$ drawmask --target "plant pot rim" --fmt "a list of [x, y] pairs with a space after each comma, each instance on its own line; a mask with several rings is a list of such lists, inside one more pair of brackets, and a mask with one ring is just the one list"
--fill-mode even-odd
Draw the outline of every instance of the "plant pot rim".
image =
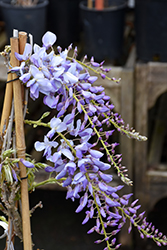
[[49, 1], [47, 0], [43, 0], [39, 1], [36, 5], [28, 6], [23, 6], [13, 5], [9, 2], [11, 2], [11, 0], [7, 0], [3, 1], [5, 0], [0, 0], [0, 6], [5, 8], [20, 9], [24, 10], [24, 9], [28, 10], [26, 9], [32, 9], [41, 8], [49, 4]]
[[80, 2], [79, 6], [80, 8], [80, 9], [92, 12], [105, 12], [112, 11], [116, 11], [120, 9], [122, 9], [126, 7], [127, 7], [127, 1], [125, 0], [121, 0], [117, 5], [117, 7], [115, 3], [115, 6], [110, 6], [106, 8], [105, 8], [102, 10], [98, 10], [93, 7], [94, 8], [88, 8], [87, 5], [87, 1], [84, 1]]

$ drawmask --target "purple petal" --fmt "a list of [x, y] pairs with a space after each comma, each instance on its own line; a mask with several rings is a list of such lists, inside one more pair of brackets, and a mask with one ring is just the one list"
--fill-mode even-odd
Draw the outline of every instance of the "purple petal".
[[93, 163], [97, 166], [99, 167], [99, 169], [103, 171], [103, 170], [107, 170], [112, 166], [106, 163], [104, 163], [96, 159], [92, 159]]
[[96, 193], [95, 195], [96, 201], [99, 207], [100, 205], [101, 207], [101, 203], [98, 195]]
[[92, 157], [100, 159], [98, 158], [101, 158], [104, 154], [97, 150], [94, 150], [90, 149], [89, 151]]
[[108, 189], [108, 186], [101, 182], [99, 182], [98, 185], [100, 189], [100, 190], [105, 191]]
[[82, 223], [82, 224], [86, 224], [89, 220], [90, 216], [90, 213], [88, 213]]
[[106, 203], [111, 207], [121, 206], [120, 205], [118, 202], [114, 201], [113, 202], [110, 198], [106, 197], [105, 196]]
[[51, 139], [54, 135], [56, 131], [54, 130], [56, 129], [52, 129], [47, 133], [47, 137]]
[[70, 176], [64, 181], [62, 186], [65, 187], [71, 184], [72, 180], [72, 178]]
[[76, 174], [74, 178], [74, 181], [78, 181], [83, 175], [83, 174], [84, 173], [80, 172]]
[[84, 182], [84, 181], [86, 178], [84, 174], [85, 173], [80, 172], [79, 173], [75, 175], [73, 180], [73, 184], [77, 184], [83, 182]]
[[30, 73], [26, 73], [22, 75], [19, 79], [24, 83], [28, 82], [30, 80], [31, 74]]
[[135, 212], [136, 214], [136, 209], [129, 207], [129, 211], [134, 214]]
[[115, 199], [119, 199], [119, 198], [118, 194], [114, 193], [113, 191], [112, 193], [112, 197]]
[[32, 50], [32, 46], [30, 44], [26, 43], [23, 55], [19, 54], [20, 53], [15, 52], [15, 56], [19, 61], [26, 60], [28, 59], [31, 54]]
[[[57, 115], [57, 117], [61, 117], [66, 111], [65, 107], [63, 107], [59, 112]], [[61, 124], [61, 126], [62, 126], [62, 125]]]
[[80, 186], [78, 185], [76, 185], [74, 189], [73, 195], [75, 198], [79, 198], [79, 194], [78, 193], [80, 190]]
[[90, 92], [82, 90], [81, 92], [84, 97], [86, 98], [90, 98], [92, 94]]
[[122, 218], [123, 217], [119, 214], [115, 214], [117, 213], [110, 212], [109, 214], [110, 218], [118, 219], [118, 220]]
[[64, 76], [64, 80], [66, 83], [70, 83], [73, 84], [77, 82], [78, 80], [78, 78], [69, 72], [65, 72], [63, 76]]
[[79, 101], [77, 104], [77, 108], [80, 114], [81, 113], [83, 112], [83, 111], [81, 107], [81, 105]]
[[66, 173], [66, 170], [64, 168], [56, 177], [56, 179], [60, 179], [64, 177], [65, 177]]
[[56, 108], [57, 103], [57, 99], [53, 96], [49, 95], [47, 96], [45, 96], [43, 100], [44, 104], [51, 108]]
[[116, 190], [116, 189], [110, 186], [109, 185], [107, 190], [109, 194], [111, 194], [117, 191]]
[[87, 203], [88, 199], [88, 195], [87, 192], [86, 192], [83, 197], [82, 203], [83, 207], [85, 207]]
[[45, 171], [48, 172], [53, 172], [54, 170], [54, 168], [50, 166], [46, 166], [48, 167], [45, 167]]
[[23, 55], [19, 54], [20, 53], [15, 52], [15, 57], [20, 61], [24, 60]]
[[138, 201], [140, 199], [137, 199], [131, 203], [131, 207], [135, 206], [135, 205]]
[[66, 157], [72, 161], [74, 160], [74, 156], [73, 155], [69, 149], [64, 148], [64, 149], [61, 150], [62, 154], [66, 156]]
[[34, 168], [35, 167], [34, 164], [21, 158], [20, 160], [23, 164], [25, 166], [29, 168]]
[[44, 142], [40, 142], [39, 141], [35, 142], [34, 146], [36, 151], [41, 151], [45, 149], [45, 147], [46, 147]]
[[111, 180], [112, 182], [113, 176], [112, 175], [106, 174], [103, 173], [99, 171], [100, 172], [98, 172], [103, 181], [107, 182], [108, 184]]
[[26, 43], [23, 55], [24, 56], [24, 60], [27, 60], [31, 54], [32, 52], [32, 48], [31, 44], [27, 43]]
[[54, 128], [58, 126], [61, 122], [62, 121], [58, 118], [54, 118], [56, 117], [53, 118], [50, 120], [50, 124], [51, 128]]
[[89, 191], [91, 194], [92, 196], [93, 194], [93, 188], [91, 183], [89, 181], [88, 187]]
[[90, 210], [90, 218], [93, 218], [94, 212], [94, 210], [93, 205]]
[[96, 244], [99, 244], [103, 241], [101, 240], [97, 240], [93, 242]]
[[12, 167], [11, 171], [12, 169], [12, 174], [15, 181], [17, 182], [18, 180], [16, 173]]
[[91, 76], [88, 78], [88, 82], [92, 84], [93, 83], [99, 78], [96, 76]]
[[90, 104], [89, 105], [89, 110], [94, 113], [96, 112], [96, 109], [94, 105]]
[[53, 155], [53, 162], [56, 163], [57, 161], [61, 156], [61, 152], [59, 151], [60, 152], [55, 152]]
[[93, 233], [95, 231], [95, 227], [91, 228], [88, 232], [87, 230], [87, 234]]
[[103, 208], [101, 207], [100, 206], [100, 212], [101, 214], [105, 219], [106, 215], [106, 214]]
[[60, 122], [62, 123], [58, 125], [56, 129], [57, 132], [62, 132], [66, 130], [67, 128], [66, 124], [64, 122]]
[[120, 198], [120, 202], [124, 205], [127, 205], [128, 203], [128, 201], [122, 198]]
[[55, 43], [57, 38], [55, 34], [49, 31], [47, 32], [46, 32], [42, 38], [43, 45], [47, 48], [51, 46]]
[[132, 224], [130, 222], [130, 225], [128, 229], [128, 230], [129, 235], [132, 229]]

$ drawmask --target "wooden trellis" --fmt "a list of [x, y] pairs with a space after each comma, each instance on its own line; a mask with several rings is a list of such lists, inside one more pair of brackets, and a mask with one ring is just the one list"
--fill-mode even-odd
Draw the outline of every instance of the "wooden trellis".
[[[24, 130], [23, 113], [23, 97], [22, 99], [24, 89], [23, 89], [18, 77], [15, 73], [9, 73], [8, 76], [7, 81], [4, 101], [2, 114], [0, 127], [1, 137], [1, 146], [3, 142], [3, 136], [5, 135], [5, 131], [8, 125], [12, 104], [14, 101], [14, 106], [15, 114], [14, 112], [15, 122], [16, 144], [16, 150], [18, 158], [25, 158], [25, 147], [26, 149], [25, 142]], [[21, 184], [21, 193], [22, 215], [21, 213], [22, 220], [23, 240], [24, 250], [31, 250], [32, 248], [30, 221], [29, 203], [28, 190], [26, 167], [19, 161], [20, 174]], [[12, 67], [19, 66], [20, 62], [15, 58], [15, 52], [22, 54], [27, 40], [27, 34], [24, 32], [19, 32], [18, 38], [13, 36], [10, 40], [11, 50], [10, 59], [10, 63]], [[10, 217], [9, 220], [9, 229], [10, 227]]]

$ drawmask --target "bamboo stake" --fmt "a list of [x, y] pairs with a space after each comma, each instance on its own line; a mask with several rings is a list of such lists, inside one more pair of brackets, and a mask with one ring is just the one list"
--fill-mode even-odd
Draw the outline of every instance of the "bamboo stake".
[[[19, 53], [22, 54], [23, 54], [26, 42], [27, 42], [27, 33], [22, 31], [18, 33], [20, 34], [18, 35], [19, 39]], [[24, 99], [24, 87], [25, 86], [21, 85], [22, 95], [22, 99]]]
[[103, 10], [104, 6], [104, 0], [95, 0], [95, 8], [98, 10]]
[[22, 31], [20, 32], [19, 33], [19, 53], [22, 54], [23, 54], [26, 42], [27, 42], [27, 33]]
[[92, 8], [93, 6], [93, 1], [91, 0], [87, 0], [87, 6], [88, 8]]
[[[24, 133], [23, 116], [22, 101], [21, 88], [21, 84], [19, 80], [15, 80], [13, 83], [14, 102], [15, 114], [15, 122], [16, 138], [16, 142], [17, 154], [19, 158], [25, 158], [25, 142]], [[20, 169], [20, 177], [23, 178], [21, 182], [21, 190], [22, 212], [22, 220], [23, 234], [23, 238], [24, 250], [32, 250], [31, 232], [30, 225], [29, 201], [28, 194], [28, 188], [26, 176], [26, 168], [20, 161], [19, 165]], [[15, 52], [19, 52], [19, 48], [18, 39], [16, 38], [12, 38], [10, 39], [11, 45], [11, 65], [14, 66], [19, 66], [19, 63], [14, 54]], [[13, 79], [15, 79], [17, 75], [13, 74]], [[24, 45], [20, 45], [20, 47], [23, 46], [24, 48]]]
[[[6, 84], [6, 87], [4, 100], [2, 114], [1, 118], [0, 131], [1, 136], [3, 135], [4, 129], [5, 128], [6, 130], [8, 123], [11, 110], [12, 101], [13, 91], [13, 86], [12, 82], [10, 82]], [[12, 76], [11, 73], [9, 73], [7, 78], [7, 82], [12, 80]]]

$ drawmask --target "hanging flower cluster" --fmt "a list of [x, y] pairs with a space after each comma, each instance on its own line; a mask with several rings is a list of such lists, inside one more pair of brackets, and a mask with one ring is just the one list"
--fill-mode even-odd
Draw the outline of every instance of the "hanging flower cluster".
[[[67, 198], [74, 200], [79, 198], [79, 205], [75, 212], [77, 213], [86, 208], [86, 215], [82, 223], [83, 224], [94, 218], [95, 224], [87, 233], [97, 232], [101, 238], [96, 243], [106, 242], [105, 250], [118, 249], [120, 245], [116, 241], [116, 235], [128, 219], [130, 223], [129, 233], [134, 225], [139, 231], [141, 238], [152, 238], [159, 245], [167, 245], [167, 238], [163, 234], [153, 227], [151, 223], [146, 222], [144, 212], [138, 213], [140, 206], [137, 204], [138, 200], [130, 202], [131, 194], [123, 195], [121, 198], [118, 191], [123, 188], [123, 185], [113, 186], [113, 176], [107, 170], [114, 168], [124, 184], [132, 185], [132, 181], [129, 179], [126, 167], [121, 165], [122, 158], [121, 154], [116, 154], [115, 149], [118, 143], [111, 143], [110, 139], [115, 129], [129, 137], [139, 140], [146, 140], [146, 137], [140, 135], [132, 128], [125, 125], [123, 120], [120, 115], [114, 112], [114, 105], [111, 103], [110, 98], [105, 92], [103, 86], [95, 86], [94, 83], [99, 75], [103, 79], [108, 78], [106, 73], [110, 70], [104, 68], [103, 63], [98, 63], [94, 61], [93, 56], [89, 62], [85, 62], [86, 56], [82, 62], [76, 59], [77, 55], [77, 48], [74, 49], [74, 55], [71, 57], [67, 56], [72, 48], [71, 44], [64, 52], [60, 47], [57, 47], [57, 55], [54, 51], [52, 47], [56, 40], [56, 36], [52, 32], [48, 32], [42, 37], [43, 46], [26, 44], [23, 55], [15, 53], [16, 58], [21, 61], [21, 66], [12, 68], [12, 72], [16, 73], [21, 81], [30, 90], [30, 97], [34, 100], [38, 98], [40, 93], [44, 94], [43, 103], [54, 111], [55, 109], [55, 115], [47, 124], [41, 120], [50, 113], [45, 114], [39, 121], [30, 121], [26, 120], [25, 122], [31, 125], [48, 127], [48, 131], [42, 142], [38, 141], [34, 143], [36, 151], [44, 151], [43, 155], [50, 164], [45, 167], [46, 172], [55, 173], [55, 181], [67, 189]], [[25, 166], [29, 169], [35, 167], [34, 163], [26, 160], [20, 159]], [[94, 72], [96, 76], [90, 75], [90, 71]], [[112, 78], [116, 84], [119, 80]]]

